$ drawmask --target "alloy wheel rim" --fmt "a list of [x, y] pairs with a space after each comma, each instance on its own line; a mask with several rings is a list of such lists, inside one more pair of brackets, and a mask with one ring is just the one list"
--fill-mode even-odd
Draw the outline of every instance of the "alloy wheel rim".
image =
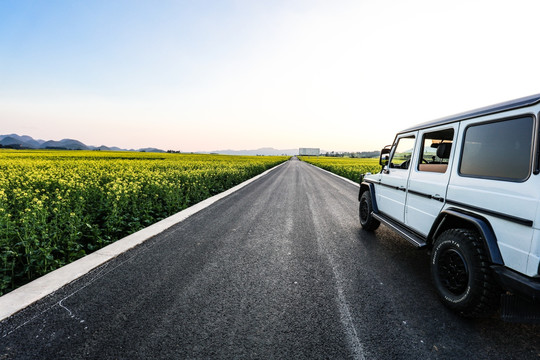
[[440, 255], [438, 263], [438, 274], [442, 284], [448, 291], [454, 295], [459, 295], [464, 293], [468, 287], [469, 279], [469, 274], [466, 261], [462, 254], [455, 249], [448, 249]]
[[360, 205], [360, 212], [362, 222], [367, 220], [369, 210], [368, 205], [366, 201], [362, 201]]

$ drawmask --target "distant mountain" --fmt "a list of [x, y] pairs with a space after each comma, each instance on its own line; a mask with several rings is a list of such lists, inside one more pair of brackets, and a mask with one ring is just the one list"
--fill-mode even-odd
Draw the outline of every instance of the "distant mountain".
[[8, 146], [13, 147], [38, 149], [45, 141], [43, 140], [35, 140], [29, 136], [20, 136], [16, 134], [10, 134], [8, 135], [0, 135], [0, 144], [3, 146]]
[[151, 152], [164, 153], [165, 151], [160, 149], [154, 148], [142, 148], [137, 151], [144, 152]]
[[118, 147], [109, 147], [109, 150], [112, 151], [127, 151], [124, 149], [122, 149]]
[[[19, 149], [53, 149], [76, 150], [90, 150], [113, 151], [128, 151], [151, 152], [156, 152], [161, 153], [166, 151], [159, 149], [150, 147], [136, 150], [132, 149], [125, 149], [103, 145], [99, 146], [91, 146], [74, 139], [64, 139], [59, 141], [49, 140], [36, 140], [27, 135], [20, 136], [16, 134], [10, 134], [8, 135], [0, 135], [0, 147]], [[211, 153], [230, 155], [255, 155], [274, 156], [285, 155], [289, 156], [298, 155], [299, 149], [289, 149], [281, 150], [267, 147], [251, 150], [224, 150], [212, 151]]]
[[128, 150], [115, 147], [110, 147], [103, 145], [98, 147], [85, 145], [84, 143], [74, 139], [64, 139], [59, 141], [49, 140], [48, 141], [42, 140], [36, 140], [31, 137], [26, 135], [20, 136], [16, 134], [11, 134], [7, 135], [0, 135], [0, 147], [18, 149], [52, 149], [75, 150], [86, 150], [119, 151], [131, 151], [154, 152], [166, 152], [156, 148], [145, 148], [137, 150]]
[[0, 140], [0, 144], [4, 146], [12, 146], [17, 144], [21, 144], [21, 142], [14, 138], [10, 136], [7, 136]]
[[257, 155], [274, 156], [285, 155], [289, 156], [298, 155], [299, 149], [290, 149], [282, 150], [266, 147], [265, 148], [261, 148], [253, 150], [223, 150], [213, 151], [210, 153], [214, 153], [228, 155]]
[[64, 140], [57, 141], [49, 140], [42, 144], [40, 148], [45, 149], [56, 149], [79, 150], [89, 150], [89, 147], [77, 140], [71, 139], [62, 139]]

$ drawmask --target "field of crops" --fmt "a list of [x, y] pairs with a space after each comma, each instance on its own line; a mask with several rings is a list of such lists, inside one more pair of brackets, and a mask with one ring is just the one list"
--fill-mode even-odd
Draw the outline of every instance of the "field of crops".
[[266, 157], [117, 152], [79, 151], [0, 150], [0, 295], [136, 231], [246, 180], [288, 159], [288, 157]]
[[382, 168], [379, 164], [379, 159], [367, 158], [354, 158], [332, 157], [321, 157], [301, 156], [300, 159], [307, 162], [356, 182], [360, 181], [360, 175], [368, 172], [375, 173], [379, 172]]

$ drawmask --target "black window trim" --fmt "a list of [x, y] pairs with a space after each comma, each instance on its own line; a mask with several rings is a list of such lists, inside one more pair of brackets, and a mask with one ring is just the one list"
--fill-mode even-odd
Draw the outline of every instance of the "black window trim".
[[407, 169], [402, 169], [398, 167], [390, 167], [390, 165], [397, 149], [397, 145], [398, 145], [400, 140], [406, 138], [410, 138], [414, 139], [414, 146], [411, 155], [411, 164], [415, 153], [416, 143], [418, 134], [418, 130], [413, 132], [401, 134], [397, 134], [394, 139], [394, 141], [392, 145], [392, 149], [390, 154], [388, 164], [388, 168], [394, 170], [404, 170], [409, 171], [411, 168], [410, 163]]
[[535, 132], [536, 138], [534, 142], [535, 149], [533, 149], [534, 155], [534, 165], [533, 174], [536, 175], [540, 174], [540, 125], [538, 120], [537, 122], [538, 116], [537, 118], [534, 114], [530, 114], [533, 116], [535, 123], [536, 128]]
[[[535, 138], [537, 133], [537, 116], [533, 113], [524, 113], [522, 114], [512, 116], [468, 124], [463, 131], [461, 137], [461, 147], [458, 161], [457, 172], [460, 177], [490, 180], [503, 181], [518, 183], [526, 182], [531, 176], [533, 172], [532, 168], [535, 161], [535, 150], [537, 139]], [[529, 156], [529, 167], [528, 175], [522, 179], [516, 179], [500, 177], [483, 176], [466, 174], [461, 173], [461, 169], [463, 154], [465, 143], [465, 137], [469, 128], [475, 126], [514, 120], [523, 118], [532, 118], [533, 122], [533, 136], [531, 139], [531, 152]]]
[[418, 140], [420, 140], [420, 148], [418, 154], [418, 161], [415, 168], [415, 172], [424, 172], [431, 173], [446, 174], [450, 169], [450, 161], [452, 157], [449, 159], [447, 171], [446, 169], [444, 173], [432, 172], [433, 171], [420, 170], [419, 168], [420, 164], [423, 157], [424, 147], [424, 143], [426, 134], [447, 130], [452, 130], [453, 132], [452, 146], [454, 146], [456, 143], [457, 136], [460, 128], [454, 125], [458, 123], [453, 123], [451, 124], [444, 124], [449, 126], [447, 127], [445, 126], [428, 128], [418, 131], [423, 133], [418, 135]]

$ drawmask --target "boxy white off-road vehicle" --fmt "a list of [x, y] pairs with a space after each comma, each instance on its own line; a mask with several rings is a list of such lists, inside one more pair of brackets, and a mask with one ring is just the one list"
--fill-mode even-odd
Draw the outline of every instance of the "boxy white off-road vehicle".
[[366, 174], [361, 182], [359, 198], [360, 202], [360, 222], [364, 230], [373, 231], [382, 222], [419, 248], [425, 247], [431, 250], [430, 264], [433, 283], [444, 304], [465, 316], [477, 316], [493, 312], [499, 305], [502, 294], [520, 299], [533, 312], [540, 309], [540, 236], [540, 94], [417, 125], [398, 133], [393, 143], [382, 150], [380, 161], [383, 170], [377, 174]]

